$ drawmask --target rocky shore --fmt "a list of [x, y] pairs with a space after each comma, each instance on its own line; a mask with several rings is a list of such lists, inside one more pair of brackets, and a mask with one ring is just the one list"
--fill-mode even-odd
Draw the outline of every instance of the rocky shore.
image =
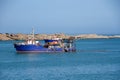
[[[3, 34], [1, 32], [0, 36], [0, 40], [27, 40], [30, 35], [31, 34], [23, 34], [17, 33], [19, 34], [11, 34], [7, 33]], [[67, 39], [71, 37], [73, 37], [65, 34], [35, 34], [35, 39], [37, 40], [50, 39], [56, 36], [56, 37], [60, 38]]]
[[[68, 39], [68, 38], [81, 39], [92, 39], [97, 38], [98, 39], [103, 38], [107, 39], [112, 38], [120, 38], [120, 35], [116, 35], [108, 36], [104, 35], [90, 34], [82, 34], [73, 36], [64, 34], [63, 33], [61, 34], [35, 34], [35, 39], [37, 40], [50, 39], [54, 37], [55, 36], [59, 38]], [[26, 40], [27, 39], [29, 35], [27, 34], [20, 34], [22, 33], [16, 34], [11, 34], [7, 33], [3, 34], [1, 32], [0, 36], [0, 40]]]
[[102, 35], [92, 34], [81, 34], [74, 37], [77, 39], [93, 39], [95, 38], [99, 39], [103, 38], [107, 39], [112, 38], [120, 38], [120, 35], [108, 35], [110, 36], [106, 35]]

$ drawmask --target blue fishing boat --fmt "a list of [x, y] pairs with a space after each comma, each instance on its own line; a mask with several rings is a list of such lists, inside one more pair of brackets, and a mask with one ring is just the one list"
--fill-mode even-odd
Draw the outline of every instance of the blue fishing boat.
[[38, 40], [37, 42], [34, 38], [34, 29], [32, 33], [32, 38], [28, 38], [25, 42], [14, 43], [14, 48], [15, 48], [17, 52], [75, 52], [76, 51], [73, 41], [73, 39], [68, 39], [56, 38], [48, 39], [44, 39], [44, 44], [42, 45]]

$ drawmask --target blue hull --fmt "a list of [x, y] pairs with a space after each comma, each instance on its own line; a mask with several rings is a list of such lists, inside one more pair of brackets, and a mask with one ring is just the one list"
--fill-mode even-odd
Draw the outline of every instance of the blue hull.
[[66, 51], [64, 48], [55, 48], [57, 47], [51, 48], [45, 48], [44, 46], [38, 45], [31, 45], [33, 44], [29, 45], [18, 45], [14, 44], [14, 48], [15, 47], [17, 52], [74, 52], [75, 50], [74, 48], [70, 48]]
[[48, 39], [44, 39], [45, 42], [47, 43], [48, 42], [52, 42], [57, 41], [59, 40], [54, 40]]
[[46, 48], [40, 45], [18, 45], [14, 44], [14, 46], [16, 49], [16, 51], [21, 52], [63, 52], [64, 51], [63, 48], [56, 48], [52, 49]]

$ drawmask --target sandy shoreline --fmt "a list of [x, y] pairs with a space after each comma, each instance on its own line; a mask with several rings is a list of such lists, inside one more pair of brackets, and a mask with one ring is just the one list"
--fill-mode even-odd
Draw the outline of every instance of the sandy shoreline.
[[[73, 35], [75, 36], [64, 34], [35, 34], [35, 39], [37, 40], [50, 39], [54, 37], [55, 36], [59, 38], [67, 39], [73, 37], [71, 38], [80, 39], [92, 39], [96, 38], [98, 39], [105, 38], [103, 39], [116, 38], [120, 38], [120, 35], [112, 35], [108, 36], [104, 35], [92, 34], [87, 34]], [[7, 33], [3, 34], [1, 32], [0, 36], [0, 40], [26, 40], [29, 35], [27, 34], [20, 34], [22, 33], [16, 34], [11, 34]]]

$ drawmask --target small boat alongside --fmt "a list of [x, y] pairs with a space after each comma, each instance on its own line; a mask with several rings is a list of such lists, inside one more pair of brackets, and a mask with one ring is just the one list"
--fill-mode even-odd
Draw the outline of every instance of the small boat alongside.
[[74, 44], [74, 40], [72, 39], [68, 39], [56, 38], [48, 39], [44, 39], [44, 44], [42, 45], [38, 40], [37, 42], [34, 38], [34, 31], [33, 29], [32, 38], [28, 38], [25, 42], [14, 43], [14, 48], [15, 48], [17, 52], [75, 52], [76, 50]]

